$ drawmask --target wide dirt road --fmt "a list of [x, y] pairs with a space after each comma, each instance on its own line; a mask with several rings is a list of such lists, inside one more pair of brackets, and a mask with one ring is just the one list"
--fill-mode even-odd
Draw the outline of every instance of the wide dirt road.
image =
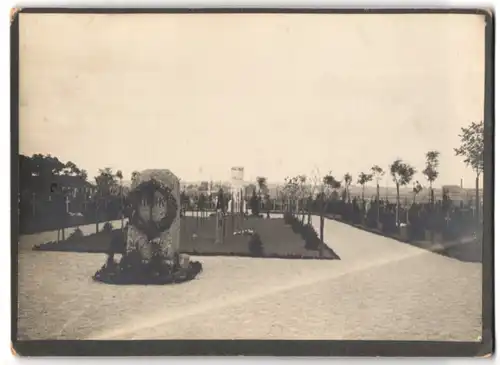
[[[172, 286], [113, 286], [91, 282], [90, 277], [104, 262], [105, 255], [66, 253], [21, 251], [19, 282], [19, 339], [351, 339], [374, 340], [477, 340], [481, 332], [481, 264], [449, 258], [383, 237], [371, 234], [328, 219], [325, 223], [325, 240], [342, 259], [333, 261], [202, 257], [204, 272], [193, 282]], [[319, 227], [319, 218], [313, 217], [313, 224]]]

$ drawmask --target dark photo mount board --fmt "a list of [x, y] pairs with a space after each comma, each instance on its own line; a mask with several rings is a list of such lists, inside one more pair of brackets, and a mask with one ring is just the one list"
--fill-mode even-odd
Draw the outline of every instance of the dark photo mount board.
[[[313, 357], [336, 356], [357, 356], [478, 357], [491, 357], [494, 350], [494, 322], [493, 251], [494, 233], [493, 227], [494, 175], [493, 144], [494, 128], [494, 16], [492, 11], [483, 9], [278, 9], [247, 9], [243, 8], [227, 9], [170, 9], [56, 8], [27, 8], [14, 11], [11, 20], [11, 137], [12, 144], [11, 165], [12, 198], [11, 203], [12, 239], [11, 243], [12, 253], [11, 259], [12, 271], [11, 293], [12, 297], [12, 314], [11, 333], [13, 353], [22, 356], [208, 356], [212, 355], [281, 356], [308, 356]], [[307, 14], [313, 13], [332, 14], [402, 14], [413, 13], [430, 14], [443, 13], [483, 15], [485, 20], [485, 90], [484, 121], [485, 131], [484, 208], [483, 277], [482, 298], [482, 337], [480, 342], [375, 341], [255, 340], [200, 340], [94, 341], [81, 340], [69, 341], [17, 341], [18, 296], [17, 287], [18, 263], [18, 220], [17, 199], [19, 184], [17, 159], [19, 146], [19, 13], [68, 13], [155, 14], [184, 13], [188, 14], [229, 13], [284, 13]]]

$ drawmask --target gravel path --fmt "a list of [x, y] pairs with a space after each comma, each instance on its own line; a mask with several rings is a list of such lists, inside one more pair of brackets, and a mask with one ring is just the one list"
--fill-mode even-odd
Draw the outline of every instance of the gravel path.
[[[203, 263], [204, 271], [195, 281], [173, 286], [113, 286], [91, 282], [90, 276], [104, 263], [105, 255], [20, 250], [18, 338], [23, 339], [351, 339], [374, 340], [477, 340], [481, 332], [481, 264], [453, 259], [363, 231], [328, 219], [325, 223], [325, 240], [339, 255], [342, 260], [328, 261], [259, 259], [226, 257], [210, 257], [196, 258]], [[313, 224], [319, 227], [319, 218], [313, 216]]]
[[[57, 241], [57, 231], [48, 231], [44, 232], [20, 236], [19, 245], [19, 251], [31, 250], [34, 245], [51, 241]], [[76, 227], [66, 228], [65, 231], [65, 236], [66, 238], [78, 228], [81, 230], [84, 235], [88, 235], [96, 233], [96, 224], [89, 224]], [[121, 220], [109, 221], [115, 229], [121, 228]], [[106, 222], [97, 224], [100, 232], [102, 230]], [[128, 219], [124, 219], [124, 226], [126, 223]], [[60, 233], [60, 237], [62, 240], [62, 233]]]

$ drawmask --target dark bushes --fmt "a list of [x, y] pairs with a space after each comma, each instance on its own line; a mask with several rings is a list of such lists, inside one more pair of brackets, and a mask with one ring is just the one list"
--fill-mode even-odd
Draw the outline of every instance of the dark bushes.
[[260, 237], [261, 236], [256, 233], [254, 233], [251, 237], [248, 244], [249, 244], [249, 250], [250, 254], [254, 257], [261, 257], [264, 255], [263, 244]]
[[302, 236], [306, 242], [305, 247], [308, 250], [318, 250], [321, 244], [321, 241], [317, 234], [316, 230], [314, 228], [311, 224], [306, 224], [303, 229]]
[[119, 230], [117, 231], [113, 231], [112, 234], [111, 242], [110, 247], [110, 251], [114, 253], [125, 253], [126, 249], [126, 239], [127, 229], [122, 232], [123, 231]]
[[113, 227], [111, 223], [110, 222], [106, 222], [103, 227], [102, 230], [102, 232], [104, 232], [108, 233], [112, 231], [113, 229]]
[[84, 237], [84, 235], [80, 228], [76, 228], [75, 231], [72, 232], [67, 239], [67, 241], [75, 240], [80, 239], [83, 237]]
[[294, 233], [300, 234], [305, 242], [305, 248], [308, 250], [319, 250], [321, 243], [321, 241], [314, 227], [310, 224], [304, 224], [301, 219], [299, 219], [292, 214], [287, 211], [284, 215], [285, 224], [290, 225]]

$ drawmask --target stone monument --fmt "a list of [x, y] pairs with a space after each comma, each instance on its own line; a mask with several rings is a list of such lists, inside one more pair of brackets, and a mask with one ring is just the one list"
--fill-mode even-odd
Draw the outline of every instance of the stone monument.
[[150, 261], [153, 255], [160, 255], [162, 259], [170, 261], [174, 260], [179, 251], [180, 245], [180, 213], [181, 207], [179, 179], [169, 170], [146, 170], [141, 172], [133, 182], [129, 197], [132, 207], [132, 214], [128, 231], [126, 249], [127, 253], [138, 250], [143, 260]]
[[147, 284], [152, 281], [157, 284], [184, 281], [194, 278], [202, 270], [200, 262], [189, 262], [189, 256], [180, 254], [180, 220], [181, 204], [179, 179], [169, 170], [149, 170], [141, 171], [133, 181], [128, 198], [131, 208], [125, 244], [125, 252], [119, 264], [109, 259], [107, 263], [93, 278], [100, 281], [122, 281]]

